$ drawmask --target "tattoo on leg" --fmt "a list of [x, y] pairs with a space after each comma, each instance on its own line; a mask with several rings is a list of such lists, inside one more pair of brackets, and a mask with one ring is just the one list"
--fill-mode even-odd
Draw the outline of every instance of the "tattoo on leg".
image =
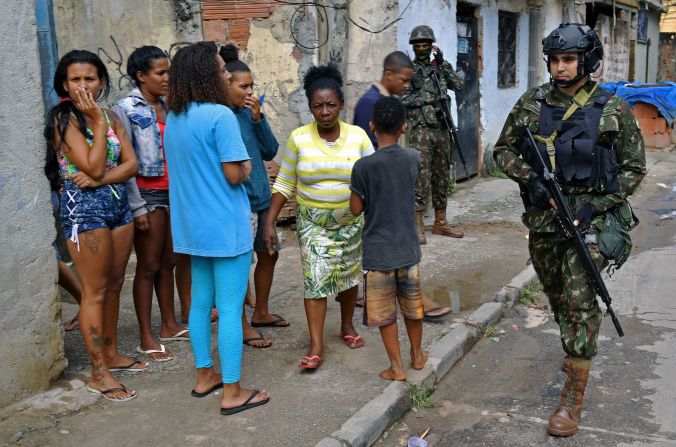
[[90, 353], [92, 362], [92, 378], [96, 381], [100, 381], [103, 377], [103, 371], [104, 369], [102, 357], [100, 350], [103, 343], [97, 327], [93, 325], [90, 325], [89, 330], [89, 334], [92, 338], [92, 344], [93, 348]]
[[90, 250], [92, 254], [97, 255], [100, 247], [101, 239], [97, 231], [89, 231], [81, 233], [79, 237], [83, 240], [85, 246]]

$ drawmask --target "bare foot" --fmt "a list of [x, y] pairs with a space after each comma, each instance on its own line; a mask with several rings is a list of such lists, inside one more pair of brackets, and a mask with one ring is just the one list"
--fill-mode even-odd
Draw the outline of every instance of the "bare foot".
[[248, 325], [243, 325], [243, 344], [256, 348], [266, 348], [272, 345], [272, 341], [264, 337], [259, 333], [254, 330]]
[[412, 362], [411, 363], [411, 367], [414, 369], [419, 370], [423, 368], [425, 364], [428, 359], [429, 355], [427, 352], [421, 351], [417, 357], [415, 356], [411, 353]]
[[106, 363], [108, 366], [108, 368], [124, 370], [131, 371], [136, 370], [143, 371], [148, 369], [149, 364], [128, 356], [122, 355], [118, 354], [112, 357], [106, 359]]
[[[237, 407], [243, 405], [246, 400], [250, 398], [251, 394], [255, 390], [251, 389], [240, 388], [239, 392], [234, 396], [227, 396], [224, 394], [220, 402], [221, 408], [226, 409]], [[265, 390], [261, 390], [247, 403], [253, 404], [269, 399], [270, 397], [269, 393]]]
[[382, 379], [387, 380], [393, 380], [402, 381], [406, 380], [406, 375], [404, 371], [401, 371], [395, 372], [391, 367], [387, 369], [380, 372], [379, 375]]
[[202, 393], [206, 392], [210, 390], [215, 386], [222, 382], [222, 377], [212, 368], [209, 372], [205, 377], [199, 378], [193, 390], [198, 393]]
[[[146, 345], [142, 343], [141, 344], [137, 351], [145, 355], [152, 360], [158, 362], [173, 360], [173, 356], [169, 350], [158, 342], [155, 341], [154, 343]], [[157, 352], [148, 352], [150, 351], [159, 351]]]

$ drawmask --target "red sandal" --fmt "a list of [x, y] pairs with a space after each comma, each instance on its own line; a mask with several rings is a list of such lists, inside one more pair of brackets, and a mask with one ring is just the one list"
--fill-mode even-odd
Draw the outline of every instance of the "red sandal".
[[[316, 355], [305, 355], [301, 360], [299, 366], [304, 369], [317, 369], [323, 362], [322, 358], [320, 356]], [[312, 364], [308, 363], [312, 361], [316, 361], [316, 365], [310, 365]]]
[[362, 337], [360, 335], [354, 336], [348, 335], [344, 335], [340, 337], [346, 344], [350, 349], [355, 349], [360, 348], [364, 346], [364, 342]]

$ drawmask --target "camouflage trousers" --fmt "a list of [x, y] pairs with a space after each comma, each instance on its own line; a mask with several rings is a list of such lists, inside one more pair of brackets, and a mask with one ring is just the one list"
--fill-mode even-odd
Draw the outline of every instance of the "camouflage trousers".
[[[588, 280], [579, 256], [571, 243], [558, 233], [536, 233], [531, 231], [529, 237], [529, 250], [533, 265], [559, 325], [561, 342], [564, 350], [569, 357], [591, 359], [597, 354], [597, 340], [603, 315], [597, 301], [595, 290]], [[587, 245], [595, 263], [600, 270], [608, 264], [598, 250], [597, 245]]]
[[452, 155], [451, 139], [446, 129], [442, 127], [436, 128], [418, 125], [413, 127], [408, 136], [408, 146], [419, 151], [421, 158], [420, 171], [415, 193], [417, 211], [425, 208], [426, 198], [431, 189], [432, 202], [434, 209], [446, 208], [447, 199], [450, 176], [450, 170]]

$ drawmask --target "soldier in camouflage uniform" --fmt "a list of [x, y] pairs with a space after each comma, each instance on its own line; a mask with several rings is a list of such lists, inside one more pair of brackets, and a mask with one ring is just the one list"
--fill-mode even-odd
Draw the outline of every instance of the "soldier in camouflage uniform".
[[628, 246], [622, 247], [628, 256], [631, 245], [628, 235], [633, 215], [626, 198], [634, 192], [646, 172], [643, 140], [635, 119], [627, 104], [618, 97], [602, 89], [588, 76], [599, 68], [603, 54], [601, 43], [592, 29], [578, 24], [563, 24], [543, 40], [543, 50], [547, 58], [551, 82], [528, 91], [519, 100], [509, 114], [494, 150], [494, 158], [499, 168], [520, 185], [526, 208], [521, 220], [529, 228], [529, 250], [534, 266], [560, 328], [561, 340], [566, 356], [563, 363], [568, 377], [562, 390], [559, 407], [549, 418], [548, 433], [558, 436], [568, 436], [577, 432], [587, 380], [593, 357], [597, 354], [597, 341], [603, 314], [596, 300], [596, 294], [572, 245], [562, 234], [556, 223], [551, 197], [542, 182], [541, 173], [535, 172], [528, 162], [530, 155], [524, 137], [524, 130], [527, 126], [535, 136], [541, 153], [558, 180], [575, 216], [575, 224], [585, 232], [590, 254], [600, 269], [614, 259], [618, 265], [625, 260], [613, 256], [603, 243], [612, 222], [620, 221]]
[[[427, 25], [418, 25], [412, 31], [409, 42], [413, 47], [415, 57], [413, 61], [414, 72], [410, 87], [402, 96], [402, 101], [408, 110], [408, 146], [419, 151], [421, 156], [421, 163], [419, 181], [416, 187], [416, 223], [420, 244], [426, 244], [426, 238], [424, 233], [423, 216], [425, 208], [425, 200], [431, 188], [432, 203], [435, 210], [435, 219], [431, 233], [458, 238], [463, 237], [463, 233], [450, 227], [446, 220], [447, 197], [450, 178], [450, 169], [454, 145], [442, 120], [439, 94], [433, 79], [433, 70], [437, 71], [442, 91], [450, 107], [450, 98], [447, 94], [447, 89], [458, 91], [464, 88], [464, 82], [455, 72], [450, 63], [444, 60], [441, 50], [432, 44], [435, 40], [433, 30]], [[434, 61], [430, 61], [431, 51], [435, 52]]]

